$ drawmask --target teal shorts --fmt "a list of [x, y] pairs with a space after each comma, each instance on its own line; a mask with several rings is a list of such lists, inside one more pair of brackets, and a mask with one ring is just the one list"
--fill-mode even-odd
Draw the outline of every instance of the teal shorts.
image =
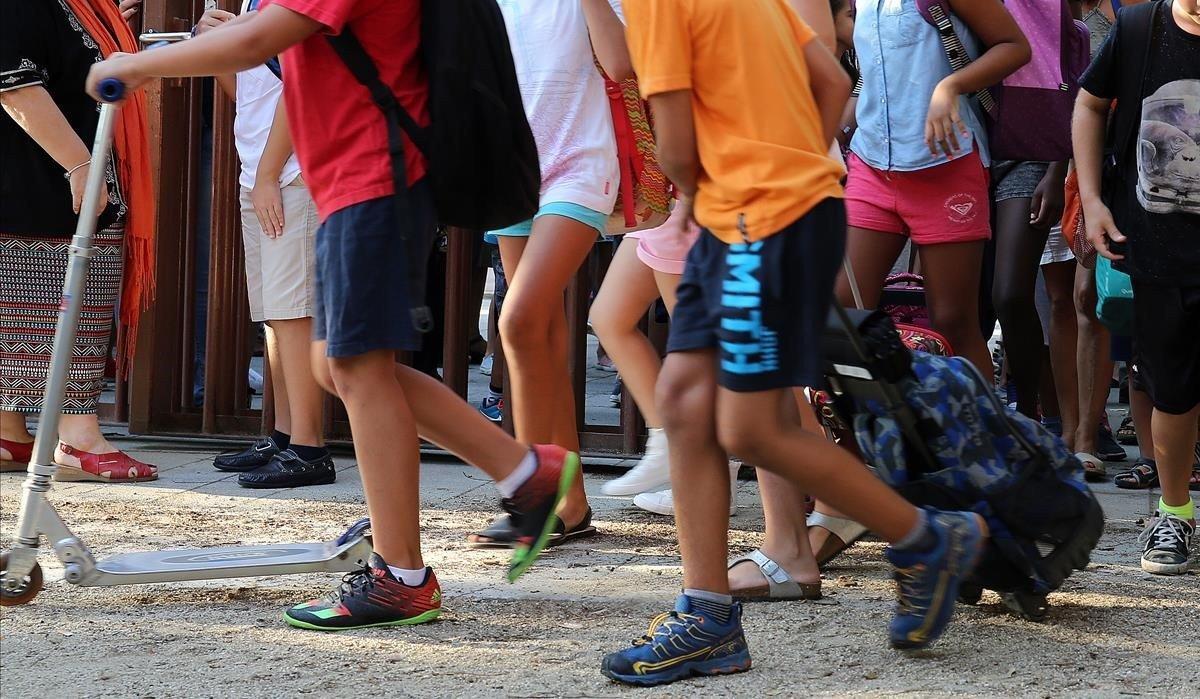
[[530, 237], [534, 220], [547, 215], [557, 215], [577, 221], [595, 229], [600, 237], [605, 235], [608, 215], [580, 205], [568, 202], [550, 202], [540, 207], [533, 219], [502, 229], [485, 233], [484, 238], [485, 242], [496, 244], [499, 237]]

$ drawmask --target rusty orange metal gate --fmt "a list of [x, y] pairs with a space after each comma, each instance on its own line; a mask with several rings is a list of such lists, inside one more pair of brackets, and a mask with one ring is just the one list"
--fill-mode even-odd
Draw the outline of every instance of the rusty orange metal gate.
[[[136, 359], [129, 381], [120, 383], [102, 417], [127, 423], [131, 433], [153, 435], [248, 435], [265, 433], [273, 424], [268, 371], [261, 409], [253, 407], [246, 378], [256, 331], [248, 316], [238, 200], [238, 163], [232, 138], [233, 105], [211, 81], [172, 78], [149, 87], [151, 140], [158, 187], [158, 287], [156, 301], [143, 320]], [[569, 356], [584, 451], [603, 455], [632, 455], [639, 451], [645, 427], [631, 400], [623, 401], [618, 425], [588, 422], [584, 401], [587, 345], [586, 318], [592, 281], [605, 260], [583, 266], [565, 298], [572, 332]], [[468, 395], [468, 327], [479, 311], [469, 291], [472, 283], [474, 248], [479, 232], [455, 229], [447, 230], [443, 380], [462, 396]], [[203, 0], [144, 0], [142, 31], [189, 31], [204, 9]], [[349, 439], [349, 427], [340, 405], [331, 397], [327, 402], [326, 427], [330, 439]], [[664, 328], [648, 318], [651, 335], [661, 342]], [[219, 0], [220, 7], [237, 12], [239, 1]], [[211, 174], [202, 171], [207, 147], [211, 149]], [[202, 385], [203, 401], [195, 401], [196, 384]], [[206, 121], [211, 124], [211, 146], [206, 138]], [[197, 302], [207, 296], [207, 313]], [[202, 329], [205, 342], [196, 347]]]

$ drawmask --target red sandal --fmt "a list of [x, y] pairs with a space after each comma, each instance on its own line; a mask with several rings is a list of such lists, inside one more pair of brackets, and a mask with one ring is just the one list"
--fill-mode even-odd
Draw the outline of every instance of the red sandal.
[[0, 439], [0, 448], [11, 454], [11, 459], [0, 459], [0, 472], [13, 472], [26, 470], [29, 463], [32, 457], [33, 446], [33, 442], [24, 443]]
[[63, 454], [76, 457], [81, 462], [81, 468], [59, 463], [55, 479], [61, 481], [119, 482], [139, 482], [157, 480], [157, 467], [136, 460], [121, 451], [103, 454], [95, 454], [77, 449], [60, 441], [59, 449]]

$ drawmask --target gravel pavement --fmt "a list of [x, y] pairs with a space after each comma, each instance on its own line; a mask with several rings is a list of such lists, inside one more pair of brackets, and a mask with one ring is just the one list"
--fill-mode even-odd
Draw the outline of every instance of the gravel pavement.
[[[329, 589], [336, 576], [318, 575], [87, 589], [67, 585], [54, 555], [42, 552], [48, 587], [29, 606], [6, 608], [0, 614], [0, 693], [5, 697], [196, 697], [375, 696], [390, 697], [1029, 696], [1033, 697], [1200, 696], [1200, 576], [1156, 577], [1140, 572], [1136, 539], [1151, 502], [1147, 494], [1096, 488], [1108, 515], [1107, 529], [1091, 565], [1052, 596], [1048, 622], [1030, 623], [1010, 614], [990, 592], [977, 607], [959, 607], [952, 628], [935, 648], [912, 658], [887, 649], [884, 634], [893, 593], [878, 541], [858, 544], [825, 577], [825, 600], [749, 605], [744, 616], [755, 665], [750, 673], [641, 691], [615, 685], [599, 675], [600, 656], [641, 634], [652, 615], [669, 607], [681, 580], [672, 520], [638, 512], [626, 500], [600, 496], [598, 486], [612, 474], [589, 474], [587, 481], [601, 536], [551, 551], [516, 586], [502, 583], [506, 553], [467, 550], [463, 537], [494, 515], [496, 495], [484, 478], [461, 464], [427, 463], [421, 471], [426, 560], [439, 572], [447, 608], [440, 621], [425, 626], [328, 634], [290, 629], [281, 621], [281, 609]], [[246, 491], [210, 466], [213, 454], [162, 444], [126, 442], [134, 456], [161, 466], [160, 481], [138, 485], [56, 484], [51, 494], [66, 521], [98, 555], [140, 549], [331, 539], [364, 513], [358, 476], [351, 459], [341, 458], [337, 484], [297, 491]], [[742, 482], [731, 538], [733, 552], [747, 551], [761, 542], [762, 521], [755, 482]], [[0, 475], [0, 545], [11, 543], [22, 473]]]

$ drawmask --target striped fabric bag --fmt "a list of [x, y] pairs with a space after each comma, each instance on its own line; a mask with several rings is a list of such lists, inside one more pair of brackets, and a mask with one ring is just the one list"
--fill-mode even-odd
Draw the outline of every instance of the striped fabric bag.
[[658, 227], [666, 221], [670, 212], [671, 184], [659, 167], [655, 154], [655, 144], [647, 106], [640, 96], [636, 79], [630, 78], [619, 83], [604, 76], [606, 89], [611, 108], [620, 170], [619, 194], [615, 208], [607, 223], [607, 232], [613, 236]]

